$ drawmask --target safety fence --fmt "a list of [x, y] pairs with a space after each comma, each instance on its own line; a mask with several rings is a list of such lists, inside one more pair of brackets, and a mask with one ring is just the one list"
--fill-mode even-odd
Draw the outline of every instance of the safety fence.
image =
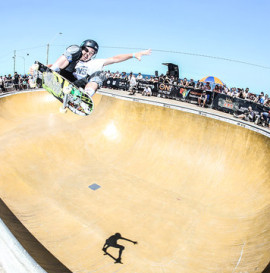
[[[211, 108], [221, 111], [233, 114], [233, 113], [238, 114], [245, 113], [250, 105], [255, 113], [255, 114], [259, 114], [263, 112], [270, 112], [270, 107], [259, 104], [252, 101], [229, 96], [229, 95], [218, 93], [211, 91], [205, 91], [207, 98], [205, 106]], [[172, 99], [179, 100], [190, 103], [197, 103], [199, 98], [201, 97], [204, 91], [203, 89], [198, 89], [190, 87], [187, 87], [165, 83], [144, 81], [137, 81], [137, 90], [140, 94], [146, 87], [151, 87], [152, 95]], [[106, 88], [126, 90], [130, 89], [129, 88], [129, 82], [125, 79], [108, 78], [108, 79], [104, 81], [103, 86]]]

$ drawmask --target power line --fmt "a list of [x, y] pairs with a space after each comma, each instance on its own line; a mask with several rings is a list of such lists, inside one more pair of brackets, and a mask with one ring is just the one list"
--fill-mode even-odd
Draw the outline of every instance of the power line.
[[38, 48], [43, 48], [47, 46], [48, 45], [42, 45], [38, 46], [32, 47], [30, 48], [18, 49], [15, 51], [25, 51]]
[[12, 56], [13, 52], [11, 51], [9, 52], [4, 55], [0, 56], [0, 58], [2, 61], [6, 59], [10, 59]]
[[[171, 53], [175, 54], [179, 54], [192, 56], [199, 57], [214, 59], [226, 61], [248, 65], [257, 67], [265, 69], [270, 69], [270, 67], [256, 64], [244, 61], [233, 59], [215, 56], [208, 55], [195, 53], [186, 52], [180, 51], [166, 50], [156, 49], [152, 49], [153, 52]], [[145, 48], [136, 48], [128, 47], [110, 46], [101, 46], [101, 48], [121, 49], [136, 50], [145, 50]], [[36, 46], [28, 48], [21, 49], [17, 49], [17, 51], [24, 51], [39, 48], [43, 48], [47, 46], [48, 45], [38, 45], [40, 46]], [[0, 55], [0, 59], [4, 57], [6, 57], [7, 54], [11, 54], [13, 52], [11, 52], [1, 56]], [[51, 45], [53, 46], [60, 47], [65, 46], [67, 45]]]
[[[193, 56], [197, 57], [201, 57], [215, 59], [232, 62], [239, 63], [243, 64], [257, 67], [265, 69], [270, 69], [270, 67], [266, 66], [264, 66], [248, 62], [234, 59], [227, 58], [214, 56], [201, 54], [193, 53], [179, 51], [165, 50], [157, 49], [153, 49], [151, 50], [157, 52], [170, 53], [179, 54]], [[115, 48], [119, 49], [138, 50], [145, 50], [145, 48], [137, 48], [121, 47], [103, 46], [101, 47], [106, 48]]]
[[[26, 51], [38, 48], [43, 48], [47, 46], [45, 45], [39, 45], [41, 46], [36, 46], [28, 48], [20, 49], [16, 49], [17, 52], [22, 51]], [[12, 54], [13, 54], [13, 51], [10, 51], [5, 54], [1, 56], [0, 55], [0, 59], [2, 59], [6, 57], [7, 55]]]

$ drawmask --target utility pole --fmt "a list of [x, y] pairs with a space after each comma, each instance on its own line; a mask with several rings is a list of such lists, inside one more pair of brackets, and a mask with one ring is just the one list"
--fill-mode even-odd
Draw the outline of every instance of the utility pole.
[[47, 52], [46, 65], [48, 65], [49, 61], [49, 50], [50, 44], [51, 44], [56, 40], [58, 36], [63, 34], [64, 33], [60, 32], [59, 33], [55, 35], [55, 37], [51, 40], [52, 41], [48, 43], [47, 46]]
[[[24, 76], [25, 74], [25, 57], [21, 56], [16, 56], [22, 58], [24, 62]], [[29, 55], [28, 53], [27, 56]]]
[[48, 65], [49, 59], [48, 61], [49, 57], [49, 42], [47, 45], [47, 56], [46, 65]]
[[16, 66], [16, 50], [14, 50], [14, 58], [13, 56], [14, 62], [14, 72], [13, 70], [14, 73], [12, 74], [15, 74]]

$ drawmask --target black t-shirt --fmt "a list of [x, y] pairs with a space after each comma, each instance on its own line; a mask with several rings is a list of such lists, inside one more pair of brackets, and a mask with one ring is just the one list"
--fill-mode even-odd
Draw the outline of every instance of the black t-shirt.
[[19, 83], [19, 75], [18, 74], [14, 74], [14, 83], [17, 84]]

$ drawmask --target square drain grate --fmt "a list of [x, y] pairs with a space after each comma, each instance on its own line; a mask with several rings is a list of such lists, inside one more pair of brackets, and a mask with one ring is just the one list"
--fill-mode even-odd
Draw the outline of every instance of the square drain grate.
[[91, 185], [90, 184], [89, 188], [95, 191], [96, 190], [100, 188], [101, 186], [95, 183]]

